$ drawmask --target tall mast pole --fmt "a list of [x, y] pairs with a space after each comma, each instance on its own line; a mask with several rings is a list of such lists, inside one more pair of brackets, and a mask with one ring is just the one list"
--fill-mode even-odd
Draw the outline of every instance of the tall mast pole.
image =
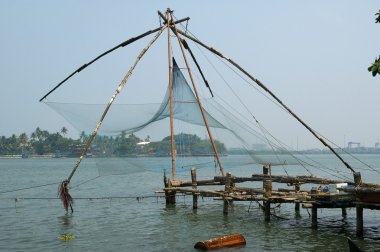
[[166, 13], [167, 19], [167, 23], [166, 21], [167, 26], [168, 36], [168, 51], [169, 79], [169, 103], [170, 109], [170, 129], [171, 149], [171, 155], [172, 175], [172, 180], [176, 180], [176, 176], [175, 157], [176, 153], [175, 152], [175, 147], [174, 130], [174, 126], [173, 105], [173, 91], [172, 70], [172, 59], [171, 54], [170, 33], [170, 23], [172, 22], [169, 22], [172, 11], [168, 8]]
[[184, 49], [184, 47], [178, 33], [174, 21], [173, 23], [174, 18], [173, 17], [172, 12], [170, 12], [171, 19], [170, 23], [172, 23], [172, 28], [174, 28], [174, 32], [178, 40], [181, 50], [190, 78], [196, 97], [205, 125], [212, 145], [213, 150], [219, 166], [222, 176], [226, 176], [222, 165], [220, 159], [214, 140], [208, 124], [207, 119], [204, 112], [203, 107], [200, 100], [199, 95], [196, 88], [190, 69], [189, 65], [187, 61]]

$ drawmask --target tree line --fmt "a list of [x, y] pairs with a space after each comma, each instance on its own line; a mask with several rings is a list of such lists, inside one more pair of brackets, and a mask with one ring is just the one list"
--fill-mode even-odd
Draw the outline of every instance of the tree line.
[[[0, 155], [22, 155], [26, 157], [33, 155], [52, 155], [58, 157], [78, 157], [81, 153], [90, 136], [82, 132], [78, 139], [73, 139], [66, 136], [68, 131], [64, 126], [59, 132], [51, 133], [38, 127], [29, 136], [25, 133], [18, 135], [14, 134], [10, 137], [0, 136]], [[170, 155], [171, 151], [171, 147], [170, 136], [163, 138], [161, 141], [151, 142], [148, 135], [144, 140], [133, 134], [127, 135], [125, 131], [116, 136], [96, 136], [89, 149], [86, 154], [101, 157], [128, 156], [148, 155], [149, 156], [163, 156]], [[213, 155], [213, 150], [210, 141], [206, 139], [202, 139], [194, 134], [186, 134], [182, 133], [175, 136], [176, 155]], [[226, 154], [227, 150], [224, 144], [217, 140], [215, 141], [218, 151], [222, 154]]]

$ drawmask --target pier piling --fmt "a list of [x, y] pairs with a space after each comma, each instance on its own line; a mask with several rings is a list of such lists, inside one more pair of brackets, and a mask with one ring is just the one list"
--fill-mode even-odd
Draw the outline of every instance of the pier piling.
[[[297, 195], [300, 191], [300, 183], [296, 183], [295, 186], [295, 192]], [[300, 204], [301, 203], [297, 202], [295, 204], [295, 211], [298, 212], [300, 211]]]
[[317, 209], [318, 209], [313, 203], [312, 210], [312, 227], [313, 229], [317, 229]]
[[228, 215], [229, 199], [228, 195], [231, 189], [231, 179], [232, 175], [229, 171], [226, 175], [225, 190], [224, 196], [223, 199], [224, 203], [223, 208], [223, 213], [224, 215]]
[[362, 237], [363, 235], [363, 207], [361, 206], [356, 206], [356, 219], [357, 221], [356, 234], [358, 237]]
[[[197, 189], [196, 172], [196, 168], [192, 168], [191, 171], [192, 187], [192, 189], [196, 190]], [[193, 193], [193, 209], [197, 209], [198, 207], [198, 195], [197, 193]]]

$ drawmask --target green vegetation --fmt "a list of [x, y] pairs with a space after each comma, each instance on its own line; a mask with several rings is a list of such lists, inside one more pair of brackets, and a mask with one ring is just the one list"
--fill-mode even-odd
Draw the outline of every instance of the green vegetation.
[[[10, 137], [1, 136], [0, 141], [0, 155], [22, 155], [26, 157], [33, 155], [52, 155], [58, 157], [78, 157], [81, 153], [85, 144], [90, 137], [83, 132], [81, 133], [79, 139], [66, 138], [67, 130], [64, 126], [60, 132], [50, 133], [46, 130], [42, 130], [38, 127], [29, 137], [25, 132], [18, 136], [14, 134]], [[162, 141], [150, 142], [149, 136], [144, 140], [133, 134], [127, 135], [124, 131], [116, 137], [108, 136], [97, 136], [94, 140], [90, 148], [87, 153], [99, 157], [126, 156], [136, 156], [140, 155], [157, 156], [163, 156], [170, 155], [171, 151], [170, 137], [165, 137]], [[202, 139], [196, 135], [182, 133], [175, 136], [175, 142], [177, 155], [212, 155], [213, 151], [210, 141]], [[225, 145], [218, 141], [214, 141], [221, 155], [226, 153]], [[144, 141], [150, 144], [137, 144]]]
[[[378, 74], [380, 74], [380, 55], [378, 59], [377, 57], [370, 67], [368, 67], [368, 71], [371, 72], [374, 77]], [[380, 9], [379, 12], [374, 15], [378, 17], [375, 19], [375, 23], [380, 23]]]

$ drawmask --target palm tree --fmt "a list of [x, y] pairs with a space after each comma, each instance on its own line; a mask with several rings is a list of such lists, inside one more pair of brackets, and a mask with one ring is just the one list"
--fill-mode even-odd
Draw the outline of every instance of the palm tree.
[[68, 131], [68, 130], [64, 125], [61, 130], [62, 135], [65, 137]]
[[86, 142], [87, 140], [87, 136], [85, 132], [86, 131], [82, 131], [80, 134], [80, 138], [81, 142]]

